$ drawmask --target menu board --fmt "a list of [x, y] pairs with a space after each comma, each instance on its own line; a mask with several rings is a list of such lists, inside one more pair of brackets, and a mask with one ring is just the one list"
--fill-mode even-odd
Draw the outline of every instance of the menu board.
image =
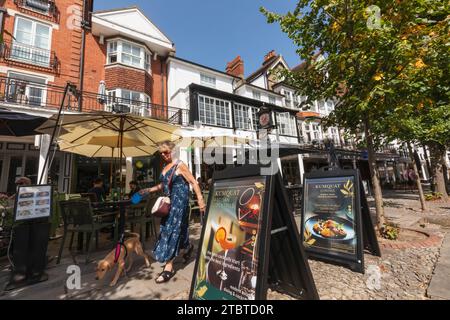
[[15, 211], [15, 221], [25, 221], [34, 219], [45, 218], [49, 217], [51, 215], [52, 201], [52, 186], [46, 185], [41, 185], [37, 186], [19, 186], [16, 196]]
[[358, 250], [357, 243], [358, 234], [356, 220], [356, 195], [355, 191], [359, 186], [359, 181], [355, 180], [356, 176], [351, 175], [347, 176], [328, 177], [318, 178], [305, 178], [304, 191], [303, 236], [303, 242], [306, 249], [322, 250], [328, 253], [345, 254], [355, 256]]
[[259, 176], [215, 181], [209, 195], [209, 201], [206, 220], [200, 245], [200, 249], [192, 286], [191, 295], [192, 299], [207, 300], [255, 300], [258, 282], [266, 279], [258, 279], [259, 247], [260, 241], [264, 241], [260, 235], [261, 228], [264, 214], [263, 210], [264, 206], [266, 186], [266, 178]]

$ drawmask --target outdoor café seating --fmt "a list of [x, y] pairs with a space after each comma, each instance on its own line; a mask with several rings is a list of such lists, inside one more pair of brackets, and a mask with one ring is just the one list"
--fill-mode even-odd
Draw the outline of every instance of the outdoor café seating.
[[[71, 233], [71, 236], [69, 246], [69, 250], [72, 250], [72, 247], [75, 233], [86, 235], [86, 265], [89, 261], [89, 257], [92, 247], [94, 236], [95, 240], [96, 248], [98, 248], [99, 233], [101, 229], [110, 227], [117, 228], [117, 212], [108, 212], [104, 213], [94, 212], [90, 202], [88, 199], [74, 199], [72, 200], [59, 201], [59, 203], [64, 224], [63, 231], [63, 235], [57, 261], [57, 265], [60, 263], [66, 239], [68, 234]], [[115, 235], [113, 239], [117, 239], [117, 231], [115, 231]]]
[[[134, 225], [139, 225], [139, 232], [141, 240], [147, 239], [151, 236], [157, 236], [155, 217], [151, 214], [151, 210], [156, 201], [158, 197], [156, 194], [151, 194], [147, 199], [136, 205], [132, 205], [128, 210], [127, 214], [126, 223], [130, 224], [130, 228], [133, 233], [134, 229]], [[142, 241], [143, 245], [145, 249], [145, 241]], [[145, 239], [144, 236], [144, 227], [145, 229]]]

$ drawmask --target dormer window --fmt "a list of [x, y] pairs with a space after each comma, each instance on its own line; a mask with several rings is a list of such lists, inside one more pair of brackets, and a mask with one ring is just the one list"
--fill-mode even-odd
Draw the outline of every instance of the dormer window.
[[151, 72], [151, 53], [146, 47], [126, 41], [120, 40], [112, 40], [108, 42], [107, 64], [119, 63], [141, 69]]
[[200, 76], [201, 84], [207, 86], [215, 88], [216, 86], [216, 78], [205, 74], [201, 74]]

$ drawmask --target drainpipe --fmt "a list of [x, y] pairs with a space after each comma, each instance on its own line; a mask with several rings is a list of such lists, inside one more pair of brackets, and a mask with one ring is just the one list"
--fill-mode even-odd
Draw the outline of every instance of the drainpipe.
[[[2, 7], [0, 9], [0, 44], [2, 44], [4, 39], [3, 38], [4, 26], [4, 22], [7, 11], [6, 8]], [[0, 49], [4, 49], [2, 48], [0, 48]]]
[[82, 34], [80, 54], [80, 61], [79, 84], [79, 90], [80, 94], [78, 102], [79, 111], [82, 112], [83, 106], [83, 102], [84, 80], [85, 58], [86, 36], [86, 32], [88, 28], [89, 30], [89, 22], [84, 19], [86, 18], [87, 2], [89, 0], [83, 0], [82, 16], [82, 20], [81, 24]]

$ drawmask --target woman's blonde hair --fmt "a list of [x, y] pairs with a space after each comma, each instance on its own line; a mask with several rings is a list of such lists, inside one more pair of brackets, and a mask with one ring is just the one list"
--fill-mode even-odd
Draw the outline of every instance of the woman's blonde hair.
[[165, 141], [158, 142], [157, 145], [158, 147], [163, 146], [167, 146], [170, 150], [174, 150], [176, 146], [176, 145], [173, 141], [169, 140], [163, 140]]

